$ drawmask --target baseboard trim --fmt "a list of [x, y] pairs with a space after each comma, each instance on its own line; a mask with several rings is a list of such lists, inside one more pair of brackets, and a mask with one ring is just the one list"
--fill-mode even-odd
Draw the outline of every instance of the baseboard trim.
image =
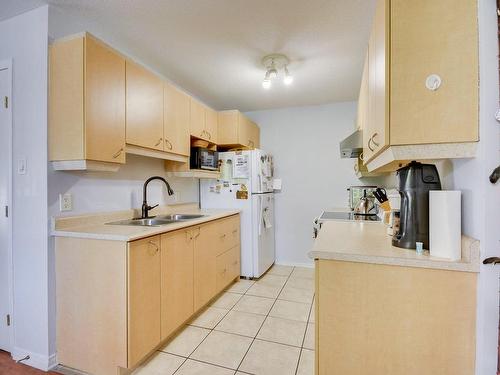
[[277, 265], [290, 266], [297, 267], [314, 268], [314, 263], [312, 260], [311, 263], [292, 262], [280, 261], [276, 261], [275, 264]]
[[12, 358], [17, 361], [29, 355], [29, 359], [22, 361], [22, 363], [35, 368], [39, 369], [43, 371], [48, 371], [52, 369], [57, 366], [56, 352], [50, 355], [44, 355], [37, 353], [32, 352], [28, 350], [18, 347], [13, 347], [11, 354]]

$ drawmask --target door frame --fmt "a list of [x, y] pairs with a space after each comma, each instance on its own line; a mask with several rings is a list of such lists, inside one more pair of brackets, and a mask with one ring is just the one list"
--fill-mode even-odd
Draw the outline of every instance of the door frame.
[[13, 121], [12, 108], [13, 104], [12, 95], [13, 88], [12, 87], [13, 80], [12, 67], [12, 60], [10, 59], [0, 61], [0, 71], [7, 70], [8, 77], [7, 92], [9, 103], [7, 110], [7, 139], [8, 147], [7, 190], [8, 209], [7, 232], [7, 244], [8, 272], [7, 276], [8, 282], [8, 306], [9, 306], [11, 322], [10, 321], [9, 349], [11, 353], [14, 345], [14, 328], [15, 320], [13, 316], [14, 310], [13, 276], [13, 192], [13, 166]]

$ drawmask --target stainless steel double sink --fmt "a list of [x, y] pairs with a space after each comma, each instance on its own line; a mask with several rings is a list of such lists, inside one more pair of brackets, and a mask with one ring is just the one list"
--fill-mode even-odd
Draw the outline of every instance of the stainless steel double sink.
[[148, 218], [137, 218], [106, 223], [106, 224], [111, 225], [141, 226], [154, 227], [171, 224], [173, 223], [184, 222], [191, 220], [197, 219], [206, 216], [201, 214], [171, 214], [167, 215], [160, 215]]

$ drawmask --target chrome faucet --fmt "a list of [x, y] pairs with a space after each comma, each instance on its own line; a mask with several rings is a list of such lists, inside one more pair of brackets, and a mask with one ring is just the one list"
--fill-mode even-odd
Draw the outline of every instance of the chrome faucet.
[[150, 182], [154, 180], [159, 180], [163, 181], [166, 185], [168, 194], [170, 196], [174, 194], [174, 192], [167, 181], [162, 177], [158, 176], [154, 176], [149, 178], [145, 181], [143, 188], [143, 197], [142, 212], [141, 217], [142, 219], [147, 218], [149, 217], [148, 212], [152, 209], [158, 206], [158, 204], [157, 204], [153, 206], [149, 206], [147, 202], [147, 187]]

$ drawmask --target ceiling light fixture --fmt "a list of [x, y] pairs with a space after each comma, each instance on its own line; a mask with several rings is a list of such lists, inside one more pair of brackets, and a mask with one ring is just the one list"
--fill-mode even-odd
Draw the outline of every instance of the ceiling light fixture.
[[290, 85], [293, 81], [293, 77], [290, 73], [287, 66], [291, 63], [287, 56], [280, 54], [272, 54], [267, 56], [262, 59], [262, 63], [266, 70], [265, 78], [262, 83], [264, 89], [269, 89], [271, 86], [271, 80], [277, 78], [279, 74], [279, 70], [283, 70], [283, 81], [285, 85]]

